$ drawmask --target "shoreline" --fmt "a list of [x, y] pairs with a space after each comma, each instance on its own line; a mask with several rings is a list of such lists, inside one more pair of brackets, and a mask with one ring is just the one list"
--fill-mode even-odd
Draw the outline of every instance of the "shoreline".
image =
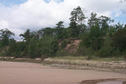
[[126, 74], [126, 62], [118, 61], [107, 62], [101, 61], [103, 62], [88, 60], [70, 60], [58, 59], [48, 58], [43, 61], [42, 62], [40, 58], [33, 59], [27, 58], [19, 58], [13, 59], [7, 58], [9, 59], [0, 60], [3, 61], [18, 62], [24, 62], [37, 63], [52, 67], [55, 67], [63, 69], [68, 69], [83, 70], [91, 70], [102, 71], [113, 72]]
[[100, 61], [85, 60], [70, 60], [56, 59], [49, 59], [51, 58], [44, 60], [44, 63], [50, 66], [55, 67], [63, 68], [72, 69], [87, 70], [91, 70], [102, 71], [113, 72], [126, 74], [126, 62], [122, 61], [118, 62], [120, 61], [105, 62], [104, 61], [100, 62], [102, 61], [98, 62]]
[[[84, 82], [86, 81], [90, 81], [93, 82], [107, 80], [121, 80], [126, 79], [126, 74], [117, 73], [113, 72], [106, 72], [91, 70], [84, 70], [66, 69], [54, 67], [46, 66], [47, 65], [42, 65], [39, 63], [32, 63], [20, 62], [16, 62], [0, 61], [0, 68], [1, 66], [0, 72], [1, 76], [0, 77], [0, 83], [3, 84], [29, 84], [27, 83], [34, 84], [85, 84]], [[91, 84], [90, 82], [89, 83], [85, 83], [87, 84]]]

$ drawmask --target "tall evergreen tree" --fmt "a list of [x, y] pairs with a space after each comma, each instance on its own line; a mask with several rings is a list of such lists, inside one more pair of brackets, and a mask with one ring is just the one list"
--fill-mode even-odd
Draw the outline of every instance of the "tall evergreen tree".
[[0, 34], [1, 46], [5, 46], [9, 45], [9, 40], [10, 40], [13, 35], [14, 37], [14, 32], [13, 34], [10, 30], [6, 29], [1, 29], [0, 32]]
[[57, 33], [56, 31], [57, 35], [57, 39], [64, 39], [64, 28], [63, 21], [61, 21], [56, 24], [57, 26], [56, 25], [56, 29]]
[[78, 36], [80, 33], [80, 28], [79, 30], [78, 25], [82, 24], [80, 25], [82, 25], [85, 18], [86, 19], [85, 15], [83, 13], [82, 9], [79, 7], [78, 7], [74, 9], [73, 10], [71, 13], [70, 23], [71, 35], [73, 37], [78, 37]]

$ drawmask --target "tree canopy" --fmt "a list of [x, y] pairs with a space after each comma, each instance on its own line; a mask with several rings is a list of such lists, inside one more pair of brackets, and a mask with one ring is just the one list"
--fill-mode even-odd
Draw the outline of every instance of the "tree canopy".
[[[33, 58], [41, 57], [42, 59], [59, 55], [63, 56], [64, 55], [71, 55], [90, 56], [107, 57], [120, 56], [124, 56], [126, 55], [125, 50], [126, 52], [126, 25], [118, 23], [112, 24], [114, 21], [109, 17], [101, 15], [102, 16], [98, 16], [97, 13], [91, 13], [90, 17], [88, 19], [85, 15], [81, 7], [78, 6], [77, 8], [74, 8], [70, 14], [70, 22], [68, 27], [65, 27], [64, 22], [62, 21], [57, 22], [57, 24], [53, 24], [56, 26], [54, 27], [48, 27], [40, 29], [41, 30], [32, 31], [29, 29], [27, 29], [23, 34], [19, 34], [22, 39], [22, 41], [16, 41], [14, 38], [14, 33], [7, 29], [1, 29], [0, 32], [0, 54], [4, 55], [5, 56], [26, 57]], [[67, 49], [68, 47], [72, 47], [69, 49], [72, 49], [77, 48], [75, 52], [71, 54]], [[77, 43], [77, 42], [80, 42], [78, 46]], [[73, 46], [77, 46], [78, 47], [73, 47]]]

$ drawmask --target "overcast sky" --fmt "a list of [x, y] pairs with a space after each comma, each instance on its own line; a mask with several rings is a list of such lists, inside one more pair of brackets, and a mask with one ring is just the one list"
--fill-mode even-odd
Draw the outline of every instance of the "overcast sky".
[[110, 17], [116, 20], [116, 22], [126, 23], [126, 4], [125, 0], [0, 0], [0, 29], [7, 28], [12, 31], [17, 35], [24, 32], [27, 29], [37, 30], [35, 29], [51, 26], [55, 26], [55, 24], [59, 21], [64, 21], [66, 25], [69, 21], [70, 13], [72, 10], [72, 9], [78, 7], [76, 6], [81, 6], [83, 10], [87, 17], [91, 12], [95, 12], [99, 14], [100, 15], [105, 15]]

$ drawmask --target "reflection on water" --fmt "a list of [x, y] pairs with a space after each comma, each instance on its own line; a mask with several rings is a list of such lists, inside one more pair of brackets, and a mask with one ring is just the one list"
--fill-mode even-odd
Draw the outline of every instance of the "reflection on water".
[[86, 80], [81, 82], [80, 84], [126, 84], [126, 80], [121, 79], [123, 80], [119, 79], [104, 79], [106, 80], [100, 79], [102, 80]]
[[123, 81], [107, 81], [98, 83], [96, 84], [123, 84]]

